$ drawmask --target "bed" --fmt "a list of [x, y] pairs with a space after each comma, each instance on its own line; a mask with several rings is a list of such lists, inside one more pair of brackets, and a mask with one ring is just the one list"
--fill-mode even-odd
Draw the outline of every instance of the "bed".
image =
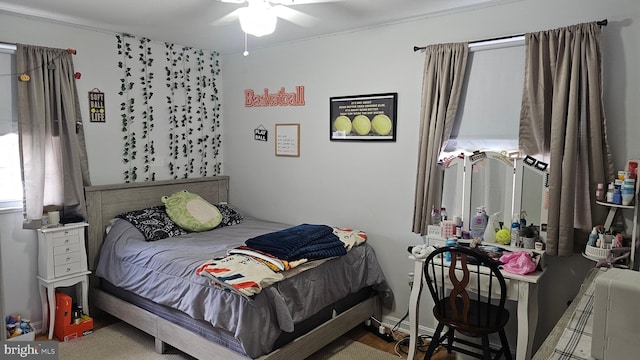
[[[113, 220], [118, 214], [161, 205], [161, 197], [183, 190], [198, 194], [213, 204], [228, 202], [229, 177], [223, 176], [211, 177], [113, 185], [92, 186], [85, 188], [89, 226], [87, 240], [88, 264], [92, 274], [90, 290], [91, 308], [109, 313], [155, 337], [156, 352], [164, 352], [167, 344], [199, 359], [303, 359], [369, 318], [380, 315], [381, 304], [390, 305], [392, 295], [377, 264], [373, 250], [367, 243], [352, 248], [346, 255], [329, 260], [307, 270], [304, 265], [293, 270], [299, 274], [286, 276], [250, 299], [214, 287], [204, 278], [193, 274], [198, 261], [212, 257], [217, 250], [232, 246], [238, 241], [238, 234], [248, 237], [290, 226], [246, 217], [242, 223], [196, 234], [192, 233], [152, 242], [144, 242], [144, 236], [123, 219]], [[115, 271], [115, 264], [105, 265], [106, 258], [127, 258], [126, 254], [114, 255], [116, 249], [127, 249], [131, 253], [151, 252], [149, 263], [163, 269], [142, 274], [144, 282], [129, 279], [130, 267]], [[187, 288], [181, 288], [171, 279], [155, 278], [157, 272], [167, 272], [168, 276], [175, 277], [173, 266], [176, 273], [185, 273]], [[215, 236], [215, 246], [208, 240], [207, 236]], [[187, 253], [203, 258], [185, 258]], [[161, 262], [162, 255], [173, 260]], [[194, 302], [202, 303], [201, 307], [193, 306]], [[148, 295], [155, 292], [156, 298]], [[109, 234], [104, 236], [108, 226]]]

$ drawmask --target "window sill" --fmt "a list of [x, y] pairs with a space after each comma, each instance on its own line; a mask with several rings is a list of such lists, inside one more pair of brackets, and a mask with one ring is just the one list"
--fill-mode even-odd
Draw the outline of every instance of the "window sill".
[[0, 208], [0, 215], [3, 214], [14, 213], [23, 211], [22, 207], [3, 207], [5, 208]]

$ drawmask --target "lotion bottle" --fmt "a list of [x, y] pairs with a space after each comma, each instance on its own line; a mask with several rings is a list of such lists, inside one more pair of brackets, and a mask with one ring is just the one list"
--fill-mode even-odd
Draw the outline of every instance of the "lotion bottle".
[[[486, 212], [484, 211], [483, 207], [478, 207], [476, 215], [472, 219], [472, 221], [470, 225], [470, 229], [471, 237], [475, 239], [476, 238], [482, 238], [486, 229], [488, 220], [486, 216]], [[495, 239], [495, 233], [494, 236]]]

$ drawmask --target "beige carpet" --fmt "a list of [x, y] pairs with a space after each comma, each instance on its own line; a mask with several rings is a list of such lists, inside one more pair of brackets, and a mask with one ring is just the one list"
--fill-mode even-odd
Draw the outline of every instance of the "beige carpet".
[[[154, 349], [154, 338], [123, 322], [119, 322], [98, 330], [87, 336], [64, 343], [59, 343], [59, 360], [154, 360], [158, 359], [175, 360], [193, 360], [193, 358], [169, 347], [169, 354], [157, 354]], [[308, 359], [317, 360], [397, 360], [398, 357], [354, 341], [344, 338], [340, 338], [313, 355]]]

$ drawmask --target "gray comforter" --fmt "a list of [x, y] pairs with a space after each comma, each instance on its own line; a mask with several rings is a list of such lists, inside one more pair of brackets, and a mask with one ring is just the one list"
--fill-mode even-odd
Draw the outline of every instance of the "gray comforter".
[[196, 274], [195, 270], [207, 260], [225, 255], [228, 249], [241, 245], [249, 238], [286, 228], [290, 225], [247, 218], [241, 224], [225, 227], [202, 233], [193, 233], [148, 243], [139, 231], [125, 220], [116, 219], [104, 241], [95, 274], [117, 286], [158, 303], [180, 310], [194, 318], [204, 320], [216, 327], [226, 329], [235, 336], [249, 357], [254, 358], [270, 352], [281, 331], [292, 332], [294, 325], [345, 296], [367, 286], [374, 286], [381, 292], [383, 303], [388, 306], [393, 299], [371, 247], [365, 243], [352, 249], [344, 256], [329, 260], [311, 269], [296, 274], [267, 288], [250, 301], [237, 294], [218, 289], [206, 278]]

